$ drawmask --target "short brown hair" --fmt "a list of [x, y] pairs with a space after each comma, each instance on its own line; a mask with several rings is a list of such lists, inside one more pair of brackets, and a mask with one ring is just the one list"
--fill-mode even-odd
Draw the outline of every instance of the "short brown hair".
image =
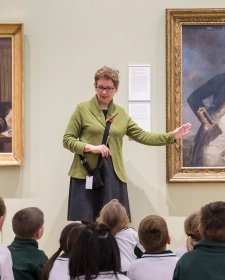
[[102, 223], [107, 225], [110, 229], [113, 234], [115, 234], [129, 225], [129, 218], [126, 211], [125, 207], [116, 199], [113, 199], [105, 205], [100, 212], [100, 214], [97, 220], [98, 223]]
[[184, 228], [186, 235], [191, 237], [193, 240], [198, 241], [202, 239], [201, 235], [199, 231], [200, 215], [200, 213], [198, 212], [194, 212], [186, 218], [184, 222]]
[[0, 197], [0, 217], [5, 215], [6, 213], [6, 207], [4, 201], [2, 197]]
[[149, 215], [142, 220], [139, 225], [138, 233], [140, 242], [144, 248], [147, 252], [154, 253], [162, 251], [165, 247], [169, 239], [169, 237], [167, 225], [165, 219], [160, 216], [156, 215]]
[[214, 202], [207, 204], [201, 208], [200, 215], [200, 228], [202, 235], [204, 239], [222, 242], [225, 242], [225, 202], [223, 201], [216, 201], [218, 202]]
[[104, 79], [111, 80], [113, 83], [116, 89], [118, 89], [119, 83], [119, 71], [115, 69], [105, 66], [97, 70], [96, 74], [95, 72], [95, 78], [94, 76], [95, 82], [95, 84], [96, 86], [99, 79]]
[[44, 215], [42, 211], [39, 208], [35, 207], [29, 207], [21, 210], [17, 212], [16, 213], [13, 217], [12, 222], [13, 230], [16, 236], [20, 238], [33, 238], [33, 237], [37, 231], [41, 228], [44, 222]]

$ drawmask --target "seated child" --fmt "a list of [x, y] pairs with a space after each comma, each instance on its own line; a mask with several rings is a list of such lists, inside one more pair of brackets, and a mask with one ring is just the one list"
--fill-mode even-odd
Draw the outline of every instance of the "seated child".
[[39, 208], [33, 207], [29, 207], [21, 210], [16, 213], [13, 217], [12, 222], [13, 230], [16, 236], [13, 242], [8, 247], [11, 252], [12, 256], [13, 264], [13, 269], [15, 280], [39, 280], [41, 275], [41, 271], [45, 263], [48, 259], [44, 252], [38, 249], [38, 244], [37, 240], [41, 238], [43, 234], [44, 228], [43, 226], [44, 222], [44, 217], [43, 213]]
[[207, 280], [219, 280], [225, 278], [225, 210], [225, 201], [218, 201], [216, 202], [210, 203], [202, 207], [200, 211], [200, 221], [199, 230], [201, 234], [202, 238], [194, 247], [193, 249], [182, 256], [178, 262], [175, 269], [174, 273], [173, 280], [198, 280], [202, 279]]
[[70, 279], [69, 274], [68, 263], [69, 265], [69, 255], [71, 251], [73, 243], [76, 238], [80, 232], [85, 226], [83, 224], [77, 223], [71, 223], [67, 225], [66, 225], [62, 231], [61, 234], [59, 242], [60, 243], [60, 247], [46, 263], [43, 269], [42, 276], [42, 280], [68, 280]]
[[77, 237], [74, 243], [70, 254], [69, 263], [69, 271], [71, 279], [80, 280], [102, 279], [113, 280], [124, 280], [129, 279], [124, 275], [120, 273], [121, 269], [120, 256], [119, 249], [115, 238], [106, 225], [102, 224], [93, 223], [89, 223], [86, 227], [83, 228]]
[[186, 242], [186, 246], [180, 248], [175, 252], [178, 257], [180, 257], [185, 253], [188, 251], [192, 250], [195, 244], [197, 244], [198, 241], [201, 240], [201, 235], [199, 231], [199, 228], [200, 216], [199, 212], [194, 212], [185, 219], [184, 225], [184, 229], [187, 236]]
[[130, 279], [135, 280], [172, 280], [174, 269], [179, 258], [171, 251], [166, 249], [166, 245], [170, 243], [170, 239], [166, 222], [162, 217], [155, 215], [149, 215], [143, 219], [140, 223], [138, 231], [139, 239], [142, 246], [144, 247], [145, 251], [141, 258], [132, 262], [128, 270], [127, 274]]
[[120, 251], [122, 272], [127, 272], [130, 263], [139, 257], [143, 254], [142, 250], [145, 250], [140, 246], [137, 232], [133, 228], [129, 227], [129, 218], [126, 212], [125, 208], [117, 199], [113, 199], [103, 207], [97, 219], [97, 222], [105, 224], [109, 227], [111, 231], [115, 236]]
[[[5, 280], [12, 280], [14, 279], [12, 267], [12, 261], [11, 254], [7, 247], [3, 245], [0, 245], [0, 279]], [[6, 213], [6, 207], [4, 202], [2, 198], [0, 196], [0, 231], [2, 231], [2, 228], [4, 221]]]

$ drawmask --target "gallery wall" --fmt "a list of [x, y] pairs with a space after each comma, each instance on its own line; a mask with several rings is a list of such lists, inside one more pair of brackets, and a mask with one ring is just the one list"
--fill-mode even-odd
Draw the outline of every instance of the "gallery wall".
[[[62, 143], [63, 134], [69, 118], [77, 104], [92, 97], [94, 93], [93, 78], [95, 71], [101, 66], [106, 65], [119, 69], [121, 81], [119, 90], [115, 97], [115, 102], [127, 109], [128, 103], [128, 64], [151, 64], [151, 126], [153, 131], [166, 131], [166, 59], [165, 42], [166, 38], [165, 23], [165, 8], [223, 8], [224, 1], [217, 0], [211, 1], [191, 0], [187, 1], [173, 0], [164, 1], [136, 0], [116, 0], [112, 1], [96, 0], [47, 0], [43, 1], [27, 0], [0, 0], [0, 22], [24, 22], [24, 116], [25, 138], [25, 156], [24, 165], [20, 167], [0, 167], [0, 195], [6, 199], [8, 213], [3, 233], [3, 241], [6, 245], [10, 243], [14, 236], [11, 229], [11, 219], [16, 210], [29, 206], [38, 206], [45, 212], [45, 233], [39, 245], [50, 255], [55, 251], [59, 234], [66, 221], [69, 178], [67, 174], [73, 157], [71, 153], [63, 148]], [[209, 183], [186, 183], [166, 184], [166, 147], [149, 147], [140, 145], [125, 138], [124, 143], [124, 155], [127, 171], [128, 185], [132, 215], [132, 224], [136, 229], [141, 218], [149, 214], [158, 214], [164, 216], [168, 221], [172, 239], [171, 248], [175, 249], [184, 242], [183, 227], [184, 217], [209, 202], [222, 199], [225, 193], [224, 184]]]

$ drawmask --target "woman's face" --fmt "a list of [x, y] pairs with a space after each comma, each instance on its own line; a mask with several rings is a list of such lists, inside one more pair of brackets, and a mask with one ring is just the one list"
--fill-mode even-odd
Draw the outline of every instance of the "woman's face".
[[102, 109], [107, 108], [110, 102], [113, 98], [117, 90], [114, 85], [113, 81], [109, 79], [105, 79], [103, 78], [98, 80], [96, 86], [95, 84], [95, 89], [99, 104]]

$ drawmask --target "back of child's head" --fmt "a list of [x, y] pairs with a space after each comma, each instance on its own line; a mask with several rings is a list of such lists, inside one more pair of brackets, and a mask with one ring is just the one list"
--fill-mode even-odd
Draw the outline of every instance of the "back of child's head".
[[4, 201], [2, 197], [0, 197], [0, 217], [3, 216], [5, 216], [6, 212], [6, 207]]
[[75, 223], [71, 223], [65, 226], [62, 231], [60, 236], [59, 243], [60, 244], [59, 248], [46, 263], [42, 271], [42, 279], [44, 280], [48, 280], [50, 272], [53, 266], [55, 261], [62, 251], [68, 255], [69, 255], [72, 249], [73, 244], [77, 237], [81, 231], [85, 226], [84, 225], [80, 223], [74, 222]]
[[116, 273], [121, 271], [120, 254], [118, 246], [115, 238], [108, 227], [104, 224], [90, 223], [82, 230], [73, 244], [73, 247], [70, 255], [69, 266], [69, 272], [71, 279], [84, 275], [86, 280], [92, 279], [93, 277], [96, 278], [100, 272], [105, 271], [113, 271], [116, 275]]
[[113, 199], [105, 205], [100, 212], [97, 222], [100, 223], [106, 224], [110, 229], [113, 234], [115, 234], [121, 230], [129, 226], [129, 218], [126, 211], [125, 207], [116, 199]]
[[142, 220], [139, 225], [138, 234], [141, 245], [143, 246], [146, 252], [153, 253], [161, 252], [161, 251], [165, 250], [167, 242], [168, 244], [169, 242], [169, 237], [167, 225], [165, 219], [157, 215], [149, 215]]
[[218, 202], [213, 202], [206, 205], [201, 208], [200, 213], [200, 231], [202, 235], [203, 239], [211, 240], [214, 241], [225, 242], [225, 202], [223, 201], [216, 201]]
[[80, 223], [74, 222], [75, 223], [71, 223], [65, 226], [61, 233], [59, 241], [60, 245], [60, 246], [59, 250], [63, 251], [67, 254], [69, 254], [71, 251], [73, 244], [74, 241], [80, 232], [85, 226], [84, 225]]
[[200, 215], [200, 213], [198, 212], [194, 212], [186, 218], [184, 224], [184, 228], [185, 232], [188, 237], [187, 242], [187, 249], [190, 250], [191, 250], [196, 243], [202, 239], [201, 235], [199, 231]]
[[12, 222], [13, 230], [16, 236], [23, 239], [29, 238], [33, 238], [39, 229], [43, 226], [44, 222], [44, 215], [42, 211], [39, 208], [35, 207], [29, 207], [21, 210], [15, 213], [13, 217]]

